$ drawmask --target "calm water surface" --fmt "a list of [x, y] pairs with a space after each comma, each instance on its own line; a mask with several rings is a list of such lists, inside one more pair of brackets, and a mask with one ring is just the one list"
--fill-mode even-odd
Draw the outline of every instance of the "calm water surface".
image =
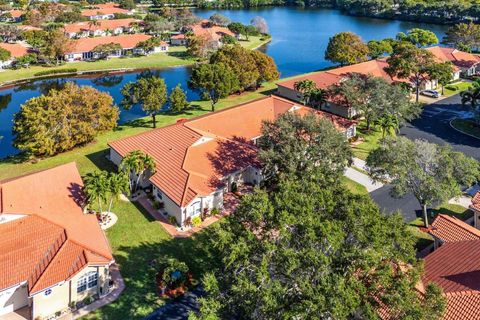
[[[274, 58], [283, 77], [291, 76], [321, 69], [331, 66], [330, 62], [324, 60], [324, 53], [329, 37], [340, 31], [351, 31], [360, 35], [364, 40], [381, 39], [394, 36], [401, 31], [406, 31], [415, 27], [425, 28], [433, 31], [441, 38], [446, 30], [445, 26], [347, 16], [336, 10], [288, 8], [263, 8], [265, 9], [235, 10], [198, 10], [195, 14], [207, 18], [217, 12], [229, 17], [233, 21], [239, 21], [243, 23], [249, 23], [254, 16], [261, 16], [267, 20], [273, 41], [260, 49]], [[126, 82], [134, 81], [146, 73], [135, 72], [121, 75], [101, 75], [84, 78], [76, 78], [72, 77], [35, 81], [31, 83], [0, 90], [0, 154], [0, 158], [19, 153], [12, 145], [13, 135], [11, 131], [13, 115], [19, 111], [21, 104], [31, 98], [45, 93], [52, 88], [58, 88], [68, 81], [73, 81], [80, 85], [90, 85], [102, 91], [108, 92], [114, 99], [115, 103], [119, 104], [122, 98], [120, 90]], [[170, 91], [179, 83], [186, 89], [189, 75], [189, 68], [181, 67], [154, 71], [164, 78]], [[121, 110], [120, 124], [145, 115], [139, 107], [135, 107], [128, 111]], [[188, 100], [198, 99], [198, 93], [188, 90]]]

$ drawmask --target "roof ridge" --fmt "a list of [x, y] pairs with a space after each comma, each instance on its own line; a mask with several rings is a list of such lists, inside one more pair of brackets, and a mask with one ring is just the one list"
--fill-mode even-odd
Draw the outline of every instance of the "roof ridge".
[[[89, 251], [100, 256], [101, 256], [106, 259], [111, 260], [109, 257], [107, 257], [104, 255], [95, 250], [94, 250], [87, 246], [78, 242], [75, 240], [68, 238], [68, 240], [84, 249]], [[110, 250], [111, 250], [109, 242], [105, 235], [105, 233], [101, 230], [103, 235]]]
[[27, 177], [33, 175], [46, 172], [52, 170], [57, 169], [60, 167], [68, 166], [74, 164], [76, 168], [76, 161], [72, 161], [70, 162], [69, 162], [52, 167], [31, 172], [19, 176], [3, 179], [4, 180], [0, 180], [0, 186], [4, 183], [13, 181], [19, 179]]
[[480, 230], [476, 229], [476, 228], [471, 226], [465, 222], [453, 216], [451, 216], [447, 214], [440, 214], [438, 215], [444, 218], [446, 217], [447, 219], [448, 220], [455, 224], [459, 227], [471, 233], [475, 233], [478, 236], [480, 236]]

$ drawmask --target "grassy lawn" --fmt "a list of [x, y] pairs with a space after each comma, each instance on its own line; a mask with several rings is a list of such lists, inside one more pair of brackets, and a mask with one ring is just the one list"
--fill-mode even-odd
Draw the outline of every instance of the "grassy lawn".
[[[195, 59], [189, 58], [186, 53], [186, 48], [182, 46], [170, 46], [168, 53], [158, 53], [140, 57], [122, 58], [114, 58], [107, 60], [103, 60], [91, 62], [84, 61], [68, 63], [58, 67], [30, 66], [32, 67], [15, 70], [7, 70], [0, 73], [0, 85], [5, 82], [15, 80], [27, 79], [35, 77], [35, 73], [54, 69], [59, 70], [75, 68], [79, 71], [89, 71], [119, 69], [136, 69], [161, 68], [188, 65], [195, 63]], [[249, 41], [241, 41], [240, 44], [246, 48], [251, 49], [255, 49], [269, 41], [269, 39], [264, 39], [261, 37], [250, 37]]]
[[[105, 157], [108, 152], [107, 143], [124, 137], [133, 135], [144, 131], [151, 130], [151, 117], [139, 119], [123, 125], [118, 126], [116, 130], [98, 136], [94, 142], [82, 147], [48, 158], [32, 162], [22, 162], [21, 157], [16, 157], [0, 160], [0, 180], [25, 174], [49, 168], [76, 160], [81, 175], [99, 168], [106, 169], [110, 168], [111, 164]], [[179, 118], [190, 118], [202, 115], [210, 112], [211, 108], [209, 101], [192, 101], [192, 109], [180, 114], [164, 114], [157, 116], [157, 126], [160, 127], [175, 123]], [[247, 92], [241, 95], [235, 95], [219, 101], [216, 106], [216, 110], [218, 110], [229, 107], [270, 94], [275, 87], [275, 83], [266, 83], [263, 87], [254, 92]]]
[[451, 123], [452, 126], [459, 131], [467, 134], [471, 135], [480, 139], [480, 126], [475, 123], [472, 119], [454, 119]]
[[158, 258], [163, 259], [174, 257], [187, 263], [194, 275], [195, 279], [199, 280], [205, 270], [209, 270], [214, 267], [215, 255], [209, 248], [209, 234], [214, 226], [190, 238], [171, 238], [164, 230], [141, 206], [134, 203], [120, 201], [115, 206], [113, 211], [118, 215], [119, 219], [117, 223], [106, 232], [114, 254], [115, 259], [119, 266], [126, 285], [125, 289], [118, 300], [90, 314], [82, 319], [140, 319], [152, 312], [165, 302], [157, 296], [155, 285], [155, 271], [150, 265], [151, 261]]
[[382, 134], [380, 130], [372, 127], [368, 133], [363, 122], [357, 128], [357, 133], [359, 137], [365, 141], [357, 145], [352, 146], [353, 152], [355, 157], [365, 160], [371, 150], [377, 148], [379, 141], [382, 137]]
[[[451, 215], [463, 221], [468, 219], [473, 216], [473, 212], [459, 205], [448, 203], [433, 209], [429, 209], [429, 223], [433, 222], [434, 219], [439, 213]], [[424, 226], [423, 219], [424, 218], [420, 217], [410, 223], [408, 227], [410, 228], [413, 234], [417, 239], [416, 247], [419, 251], [425, 248], [429, 245], [433, 243], [433, 239], [430, 235], [425, 232], [421, 231], [419, 228]]]
[[114, 58], [107, 60], [103, 60], [92, 62], [85, 61], [68, 63], [58, 67], [31, 66], [32, 67], [15, 70], [7, 70], [0, 73], [0, 84], [7, 81], [16, 80], [34, 77], [35, 73], [54, 69], [58, 70], [75, 68], [79, 71], [89, 71], [128, 68], [136, 69], [149, 68], [160, 68], [184, 65], [193, 64], [194, 60], [186, 57], [186, 47], [177, 47], [171, 46], [168, 53], [158, 53], [140, 57], [124, 58]]
[[354, 194], [364, 195], [368, 195], [368, 192], [366, 188], [362, 185], [344, 176], [342, 178], [342, 182], [346, 187], [346, 188]]
[[454, 83], [446, 86], [444, 90], [444, 94], [445, 96], [449, 96], [457, 94], [461, 92], [469, 89], [472, 85], [471, 83], [463, 81], [458, 82]]

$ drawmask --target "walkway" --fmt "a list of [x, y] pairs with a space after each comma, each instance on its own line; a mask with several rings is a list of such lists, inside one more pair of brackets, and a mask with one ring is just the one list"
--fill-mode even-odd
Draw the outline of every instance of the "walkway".
[[[366, 188], [369, 193], [383, 187], [383, 184], [379, 182], [374, 182], [366, 173], [362, 173], [360, 170], [366, 171], [367, 169], [365, 161], [354, 157], [352, 167], [347, 168], [344, 174], [346, 177], [362, 185]], [[360, 169], [358, 170], [354, 169], [353, 167]]]
[[124, 280], [121, 275], [117, 265], [112, 265], [110, 271], [111, 277], [113, 281], [115, 286], [113, 290], [107, 295], [103, 297], [84, 307], [72, 312], [73, 319], [77, 319], [82, 317], [93, 311], [98, 309], [108, 304], [109, 304], [118, 299], [118, 298], [125, 288]]

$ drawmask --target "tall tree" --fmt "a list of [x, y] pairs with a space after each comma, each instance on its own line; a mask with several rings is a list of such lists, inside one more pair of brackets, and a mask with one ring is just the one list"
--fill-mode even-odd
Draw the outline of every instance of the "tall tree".
[[383, 114], [380, 118], [376, 120], [376, 125], [377, 125], [381, 128], [382, 134], [382, 135], [383, 142], [386, 136], [392, 134], [392, 131], [396, 131], [399, 127], [399, 123], [397, 117], [392, 114]]
[[399, 86], [392, 85], [382, 78], [368, 75], [354, 73], [349, 75], [346, 79], [338, 84], [334, 85], [330, 88], [330, 93], [339, 103], [354, 109], [365, 118], [368, 131], [374, 122], [385, 114], [391, 114], [395, 116], [400, 124], [407, 120], [411, 120], [420, 114], [419, 104], [411, 104], [408, 92]]
[[62, 60], [67, 52], [68, 52], [72, 49], [74, 45], [71, 39], [66, 36], [63, 31], [59, 29], [55, 29], [48, 32], [45, 37], [45, 44], [41, 51], [43, 55], [52, 60], [56, 60], [57, 65], [61, 59]]
[[350, 32], [341, 32], [336, 34], [331, 38], [329, 40], [327, 48], [325, 52], [325, 59], [329, 60], [335, 63], [339, 63], [340, 65], [353, 64], [365, 61], [368, 59], [368, 55], [369, 51], [368, 47], [362, 40], [359, 36], [354, 33]]
[[259, 157], [263, 165], [265, 180], [268, 185], [274, 185], [286, 177], [307, 177], [316, 181], [338, 181], [343, 174], [346, 166], [350, 163], [352, 154], [344, 135], [339, 132], [329, 120], [320, 119], [313, 113], [302, 117], [294, 113], [285, 113], [273, 122], [265, 122], [262, 129], [262, 136], [259, 141]]
[[259, 77], [256, 79], [256, 84], [258, 88], [264, 82], [268, 82], [278, 80], [280, 76], [277, 66], [273, 58], [269, 56], [264, 53], [257, 50], [252, 50], [250, 52], [256, 64], [257, 69], [259, 73]]
[[143, 111], [152, 117], [153, 127], [156, 128], [156, 115], [162, 110], [163, 106], [167, 101], [167, 89], [164, 80], [158, 77], [153, 76], [151, 77], [144, 77], [137, 80], [137, 82], [131, 82], [126, 84], [121, 90], [121, 92], [124, 98], [121, 103], [122, 107], [128, 110], [133, 106], [137, 104], [141, 105]]
[[426, 76], [431, 77], [432, 66], [436, 63], [433, 54], [427, 50], [415, 47], [416, 46], [406, 41], [395, 46], [393, 53], [387, 60], [388, 66], [385, 70], [393, 77], [397, 77], [410, 80], [414, 84], [416, 91], [416, 101], [419, 102], [419, 97], [420, 87]]
[[130, 190], [129, 189], [129, 181], [128, 176], [123, 173], [115, 173], [113, 172], [108, 174], [107, 183], [106, 181], [107, 186], [106, 191], [108, 198], [108, 209], [107, 213], [112, 212], [112, 208], [114, 201], [118, 199], [121, 194], [128, 194]]
[[475, 159], [467, 157], [462, 153], [452, 151], [449, 146], [442, 146], [429, 143], [423, 140], [417, 140], [413, 141], [403, 137], [399, 137], [395, 139], [389, 139], [385, 145], [372, 151], [367, 158], [367, 165], [370, 171], [370, 176], [376, 181], [388, 179], [393, 186], [392, 192], [394, 196], [402, 196], [408, 193], [412, 193], [421, 205], [423, 213], [425, 227], [428, 227], [427, 207], [437, 203], [447, 201], [452, 198], [461, 195], [461, 186], [469, 186], [480, 178], [479, 164]]
[[15, 115], [13, 129], [15, 133], [14, 145], [19, 149], [36, 156], [50, 156], [92, 141], [98, 133], [111, 130], [115, 127], [119, 114], [118, 108], [114, 106], [112, 97], [108, 94], [87, 86], [80, 87], [69, 81], [61, 90], [51, 89], [48, 94], [30, 99], [21, 107], [20, 112]]
[[153, 175], [156, 170], [156, 165], [154, 160], [151, 156], [140, 150], [135, 150], [128, 153], [122, 160], [119, 167], [120, 172], [124, 172], [128, 175], [130, 184], [130, 189], [132, 194], [137, 191], [141, 180], [146, 177], [147, 174]]
[[430, 76], [438, 82], [442, 87], [442, 96], [444, 93], [444, 87], [453, 80], [453, 73], [454, 69], [452, 63], [450, 62], [445, 62], [443, 63], [436, 63], [431, 66], [430, 71]]
[[209, 19], [213, 24], [221, 26], [227, 26], [231, 21], [229, 18], [219, 13], [216, 13], [211, 16], [210, 17]]
[[230, 216], [221, 227], [213, 230], [212, 243], [221, 260], [220, 269], [209, 272], [203, 280], [207, 295], [201, 301], [201, 314], [190, 316], [193, 320], [231, 319], [378, 319], [380, 308], [387, 308], [392, 319], [415, 319], [424, 320], [441, 318], [446, 306], [439, 286], [425, 283], [426, 295], [420, 296], [415, 288], [420, 280], [422, 268], [415, 258], [414, 238], [400, 215], [383, 215], [368, 197], [354, 196], [337, 184], [318, 183], [300, 179], [281, 182], [275, 192], [257, 189], [252, 195], [245, 196], [234, 215]]
[[372, 40], [367, 43], [368, 49], [369, 51], [368, 56], [372, 59], [376, 59], [381, 57], [385, 55], [386, 54], [390, 54], [393, 52], [393, 48], [390, 42], [391, 41], [385, 40], [378, 41], [376, 40]]
[[215, 106], [219, 99], [226, 97], [239, 89], [239, 82], [234, 72], [223, 63], [216, 63], [214, 64], [202, 64], [198, 65], [193, 68], [189, 84], [191, 87], [200, 91], [210, 99], [212, 112], [215, 111]]
[[467, 23], [460, 23], [450, 27], [447, 31], [442, 41], [443, 44], [455, 47], [457, 49], [468, 52], [472, 52], [480, 47], [480, 25], [471, 22]]
[[434, 32], [428, 30], [417, 28], [413, 28], [406, 33], [401, 32], [397, 35], [397, 39], [401, 41], [407, 41], [418, 47], [423, 47], [440, 43], [438, 39]]
[[96, 47], [92, 49], [92, 52], [98, 54], [101, 59], [105, 59], [109, 56], [108, 55], [117, 51], [122, 50], [122, 46], [118, 43], [112, 42], [110, 43], [97, 45]]
[[170, 110], [174, 112], [180, 112], [184, 111], [184, 109], [188, 107], [189, 103], [188, 103], [185, 91], [183, 90], [182, 89], [180, 84], [178, 84], [172, 91], [169, 97]]
[[83, 191], [87, 197], [87, 201], [90, 206], [93, 206], [93, 203], [97, 202], [99, 213], [103, 215], [103, 204], [107, 199], [107, 195], [109, 187], [108, 180], [108, 173], [105, 171], [95, 171], [86, 174], [82, 179], [84, 183]]

